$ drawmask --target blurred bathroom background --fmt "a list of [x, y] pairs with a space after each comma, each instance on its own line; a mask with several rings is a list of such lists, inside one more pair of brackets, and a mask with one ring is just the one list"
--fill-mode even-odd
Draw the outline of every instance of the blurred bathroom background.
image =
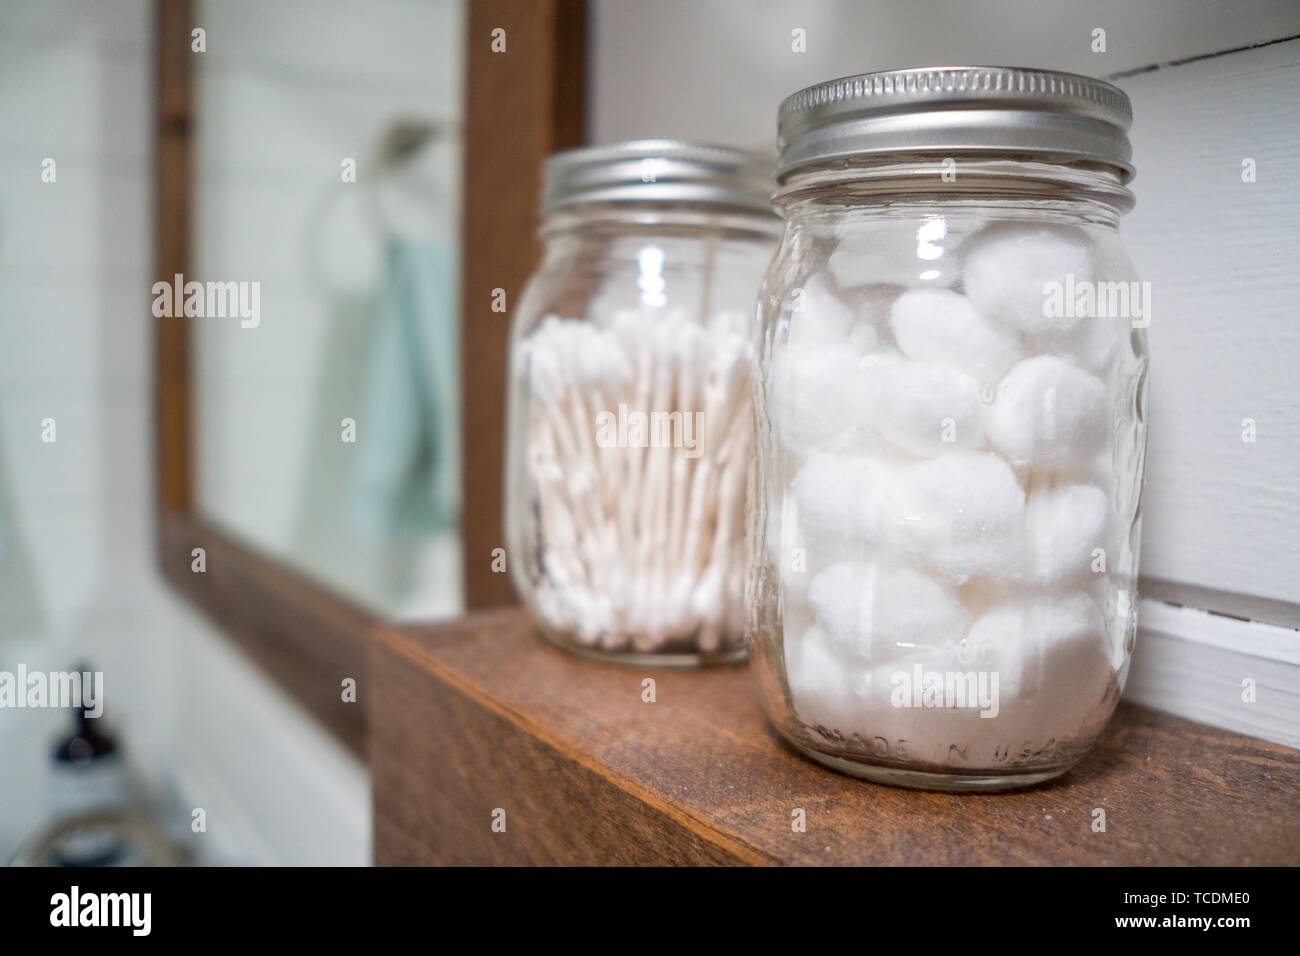
[[[205, 0], [195, 5], [207, 48], [196, 64], [193, 271], [261, 281], [261, 312], [278, 316], [250, 335], [235, 322], [198, 322], [194, 352], [197, 510], [215, 525], [382, 616], [435, 619], [461, 610], [458, 253], [466, 0]], [[364, 864], [371, 860], [370, 782], [364, 765], [163, 581], [156, 558], [152, 292], [155, 274], [153, 0], [3, 0], [0, 4], [0, 670], [64, 670], [83, 660], [106, 675], [105, 724], [125, 751], [140, 800], [199, 863]], [[1134, 97], [1138, 207], [1124, 230], [1142, 275], [1163, 277], [1167, 325], [1152, 326], [1151, 349], [1170, 373], [1154, 389], [1144, 567], [1162, 579], [1266, 597], [1262, 620], [1295, 628], [1295, 555], [1294, 454], [1276, 475], [1258, 452], [1213, 443], [1250, 410], [1294, 430], [1293, 348], [1274, 348], [1293, 326], [1294, 300], [1277, 276], [1294, 265], [1294, 218], [1268, 216], [1296, 175], [1295, 41], [1286, 54], [1268, 45], [1248, 63], [1167, 77], [1157, 69], [1117, 81]], [[1012, 0], [998, 3], [735, 0], [593, 0], [589, 3], [587, 137], [593, 143], [654, 134], [770, 148], [779, 99], [816, 80], [875, 69], [950, 62], [1042, 66], [1104, 76], [1300, 35], [1300, 8], [1292, 0], [1103, 2]], [[0, 865], [52, 820], [50, 758], [71, 717], [52, 708], [0, 710]], [[1185, 677], [1177, 667], [1136, 665], [1129, 695], [1164, 705]], [[1187, 197], [1201, 196], [1195, 226], [1250, 224], [1252, 240], [1223, 249], [1188, 241]], [[380, 431], [344, 455], [338, 429], [355, 408]], [[1226, 512], [1211, 505], [1245, 473], [1269, 490]], [[1257, 278], [1249, 311], [1231, 289], [1196, 284], [1214, 271]], [[1244, 155], [1261, 158], [1256, 192], [1224, 200]], [[1279, 112], [1281, 130], [1260, 129], [1243, 105], [1267, 99]], [[1178, 637], [1150, 633], [1138, 644], [1141, 656]], [[1254, 732], [1285, 740], [1264, 707]], [[791, 28], [806, 30], [808, 53], [791, 56]], [[367, 174], [344, 190], [347, 157]], [[206, 833], [191, 833], [192, 809], [205, 810]], [[1197, 667], [1213, 671], [1218, 659], [1202, 647]], [[57, 180], [42, 182], [45, 159], [56, 159]], [[1189, 698], [1180, 712], [1212, 720]], [[56, 422], [57, 441], [42, 440], [47, 419]], [[1226, 342], [1225, 325], [1246, 330]]]
[[[455, 0], [204, 1], [194, 5], [207, 50], [195, 58], [192, 273], [260, 281], [260, 312], [277, 316], [251, 334], [236, 321], [195, 323], [196, 508], [210, 522], [387, 616], [434, 618], [460, 609], [457, 229], [464, 4]], [[106, 674], [106, 727], [129, 758], [133, 792], [203, 863], [368, 863], [369, 795], [366, 768], [163, 583], [156, 569], [151, 287], [154, 280], [154, 5], [148, 0], [8, 0], [0, 6], [0, 569], [0, 670], [65, 670], [82, 661]], [[71, 715], [51, 708], [0, 711], [0, 861], [6, 861], [48, 821], [58, 779], [49, 773], [55, 742], [72, 731]], [[350, 448], [339, 440], [339, 422], [351, 415], [382, 430]], [[206, 811], [206, 833], [191, 834], [191, 809]], [[40, 181], [44, 158], [55, 158], [56, 182]], [[45, 418], [56, 422], [55, 442], [40, 440]]]

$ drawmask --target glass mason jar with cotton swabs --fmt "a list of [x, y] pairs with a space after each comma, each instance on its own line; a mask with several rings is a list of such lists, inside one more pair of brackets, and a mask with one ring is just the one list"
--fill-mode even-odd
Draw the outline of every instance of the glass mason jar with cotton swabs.
[[527, 284], [512, 317], [506, 459], [507, 561], [514, 583], [544, 636], [565, 648], [595, 656], [673, 664], [717, 663], [743, 657], [744, 504], [753, 457], [750, 348], [755, 296], [779, 232], [779, 220], [771, 210], [771, 160], [734, 150], [665, 140], [644, 140], [561, 152], [545, 164], [542, 201], [544, 260]]
[[1128, 99], [1111, 84], [1069, 74], [1006, 68], [948, 67], [867, 74], [819, 84], [791, 96], [780, 109], [777, 206], [787, 224], [761, 294], [756, 358], [758, 447], [749, 609], [750, 657], [765, 708], [779, 730], [806, 755], [837, 769], [883, 782], [940, 789], [975, 790], [1022, 786], [1065, 773], [1096, 740], [1122, 691], [1135, 632], [1139, 509], [1145, 442], [1146, 325], [1151, 321], [1150, 286], [1138, 281], [1118, 235], [1119, 217], [1132, 206]]

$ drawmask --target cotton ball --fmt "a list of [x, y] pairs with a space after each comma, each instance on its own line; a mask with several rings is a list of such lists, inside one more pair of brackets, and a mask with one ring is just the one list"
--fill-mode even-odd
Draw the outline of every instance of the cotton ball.
[[856, 355], [862, 355], [873, 351], [878, 343], [878, 335], [874, 326], [864, 322], [859, 322], [851, 328], [848, 341], [848, 346], [851, 352]]
[[785, 654], [786, 675], [793, 707], [800, 720], [811, 726], [822, 726], [830, 730], [841, 729], [854, 721], [855, 701], [849, 690], [849, 668], [830, 643], [821, 629], [815, 626], [791, 641], [792, 630], [786, 629]]
[[819, 445], [840, 446], [850, 443], [859, 421], [857, 358], [842, 346], [823, 346], [814, 348], [794, 349], [782, 346], [774, 356], [768, 404], [775, 432], [780, 442], [793, 451], [802, 454]]
[[1035, 344], [1038, 351], [1055, 353], [1070, 356], [1084, 367], [1094, 371], [1105, 371], [1126, 344], [1131, 325], [1131, 319], [1098, 316], [1084, 318], [1073, 328], [1064, 332], [1047, 332], [1037, 337]]
[[846, 560], [876, 561], [881, 556], [874, 544], [852, 534], [843, 526], [828, 539], [825, 533], [810, 548], [807, 534], [800, 525], [797, 499], [792, 495], [786, 507], [775, 506], [768, 512], [770, 516], [780, 515], [779, 521], [770, 517], [767, 523], [768, 550], [781, 587], [784, 606], [788, 609], [795, 603], [806, 603], [810, 583], [831, 564]]
[[1018, 468], [1028, 465], [1057, 469], [1087, 467], [1105, 444], [1109, 430], [1106, 386], [1093, 375], [1058, 357], [1047, 355], [1027, 359], [1017, 364], [1001, 382], [987, 418], [987, 432], [994, 445]]
[[[1040, 224], [1001, 223], [986, 228], [963, 246], [964, 285], [966, 293], [983, 314], [1027, 333], [1037, 333], [1050, 330], [1063, 331], [1075, 326], [1078, 315], [1047, 316], [1045, 285], [1050, 282], [1064, 284], [1068, 275], [1076, 282], [1092, 282], [1094, 269], [1091, 247], [1085, 234], [1074, 227]], [[1062, 314], [1073, 310], [1059, 309]]]
[[858, 386], [856, 390], [858, 422], [865, 434], [873, 438], [879, 427], [885, 390], [885, 378], [888, 371], [905, 360], [895, 349], [868, 352], [858, 360], [857, 367]]
[[[864, 737], [883, 737], [889, 740], [905, 740], [908, 755], [923, 762], [944, 763], [951, 758], [950, 747], [955, 742], [966, 743], [987, 730], [990, 722], [979, 717], [982, 706], [978, 690], [964, 708], [925, 706], [924, 690], [931, 675], [937, 677], [941, 690], [949, 673], [969, 673], [973, 668], [957, 659], [952, 644], [942, 648], [919, 648], [903, 651], [898, 656], [877, 664], [864, 671], [849, 674], [849, 689], [855, 700], [855, 722]], [[922, 690], [922, 705], [918, 707], [913, 690], [918, 687]], [[992, 683], [987, 678], [983, 689], [992, 691]], [[990, 710], [1001, 701], [990, 701]]]
[[877, 341], [876, 318], [873, 310], [874, 300], [872, 296], [853, 295], [851, 302], [832, 290], [820, 276], [812, 276], [793, 294], [789, 320], [788, 346], [797, 349], [833, 345], [847, 347], [854, 355], [860, 355], [875, 348]]
[[870, 396], [869, 409], [874, 424], [889, 442], [918, 457], [931, 457], [953, 449], [978, 447], [983, 441], [983, 410], [979, 383], [962, 372], [939, 365], [904, 360], [860, 362], [866, 380], [865, 387]]
[[1108, 657], [1106, 629], [1102, 614], [1093, 599], [1083, 591], [1072, 590], [1057, 594], [1037, 594], [999, 604], [975, 620], [966, 641], [978, 669], [997, 672], [1003, 709], [1010, 713], [1031, 714], [1045, 722], [1034, 727], [1034, 733], [1045, 740], [1057, 733], [1068, 734], [1093, 711], [1106, 692], [1113, 673]]
[[794, 350], [847, 343], [854, 320], [853, 310], [834, 293], [820, 277], [814, 276], [807, 279], [802, 286], [792, 292], [789, 320], [788, 345]]
[[893, 303], [890, 320], [897, 344], [906, 356], [915, 360], [937, 364], [964, 372], [982, 383], [995, 381], [1020, 355], [1020, 342], [1015, 334], [982, 316], [965, 296], [947, 289], [914, 288], [905, 292]]
[[881, 496], [888, 543], [916, 562], [961, 580], [974, 576], [996, 576], [1015, 573], [1023, 559], [1024, 493], [1008, 465], [994, 454], [965, 451], [952, 451], [904, 469]]
[[1026, 542], [1026, 575], [1036, 584], [1049, 584], [1090, 574], [1094, 549], [1105, 546], [1110, 506], [1107, 495], [1096, 486], [1073, 484], [1053, 488], [1049, 487], [1032, 489], [1027, 500], [1025, 518]]
[[837, 647], [867, 662], [876, 663], [918, 646], [937, 648], [962, 639], [971, 619], [950, 589], [927, 574], [906, 567], [890, 568], [866, 562], [839, 562], [825, 569], [812, 580], [808, 593], [809, 602], [821, 628]]
[[[910, 737], [913, 731], [923, 731], [933, 712], [900, 709], [893, 706], [891, 700], [891, 680], [898, 665], [868, 666], [841, 652], [820, 626], [814, 625], [802, 632], [786, 630], [785, 659], [787, 680], [792, 704], [797, 717], [806, 724], [843, 738], [856, 736], [865, 739], [881, 734]], [[801, 635], [792, 640], [790, 634]]]
[[786, 500], [786, 509], [794, 506], [809, 560], [819, 563], [867, 555], [881, 536], [881, 522], [878, 507], [879, 489], [890, 482], [887, 477], [895, 468], [882, 460], [856, 455], [842, 455], [826, 452], [811, 453], [791, 484], [792, 497]]

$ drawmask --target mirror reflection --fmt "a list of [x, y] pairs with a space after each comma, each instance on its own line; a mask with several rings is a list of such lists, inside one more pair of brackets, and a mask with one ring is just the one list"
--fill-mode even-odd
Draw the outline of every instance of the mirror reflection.
[[362, 605], [397, 619], [452, 615], [461, 609], [458, 287], [463, 4], [452, 0], [418, 3], [378, 0], [365, 4], [199, 3], [206, 50], [196, 60], [191, 281], [201, 282], [206, 312], [192, 322], [198, 508], [203, 517]]

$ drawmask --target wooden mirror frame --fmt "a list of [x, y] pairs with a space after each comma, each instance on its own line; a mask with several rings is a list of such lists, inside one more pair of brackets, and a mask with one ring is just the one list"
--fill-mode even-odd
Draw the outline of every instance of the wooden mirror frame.
[[[539, 168], [550, 152], [582, 143], [584, 131], [586, 6], [583, 0], [467, 0], [461, 313], [464, 581], [467, 610], [515, 602], [507, 577], [491, 571], [491, 550], [504, 546], [501, 515], [502, 452], [508, 314], [491, 312], [493, 289], [504, 288], [511, 303], [537, 259], [536, 218]], [[216, 624], [295, 699], [360, 756], [366, 755], [366, 642], [380, 624], [379, 616], [346, 600], [319, 581], [209, 523], [196, 509], [195, 420], [189, 319], [156, 319], [155, 354], [157, 549], [163, 577]], [[188, 273], [193, 204], [192, 143], [195, 120], [191, 58], [192, 0], [155, 0], [156, 39], [156, 274], [164, 278]], [[361, 705], [341, 702], [340, 684], [345, 677], [356, 678]], [[506, 53], [492, 52], [492, 32], [506, 29]], [[205, 571], [193, 571], [197, 548], [204, 549]]]

